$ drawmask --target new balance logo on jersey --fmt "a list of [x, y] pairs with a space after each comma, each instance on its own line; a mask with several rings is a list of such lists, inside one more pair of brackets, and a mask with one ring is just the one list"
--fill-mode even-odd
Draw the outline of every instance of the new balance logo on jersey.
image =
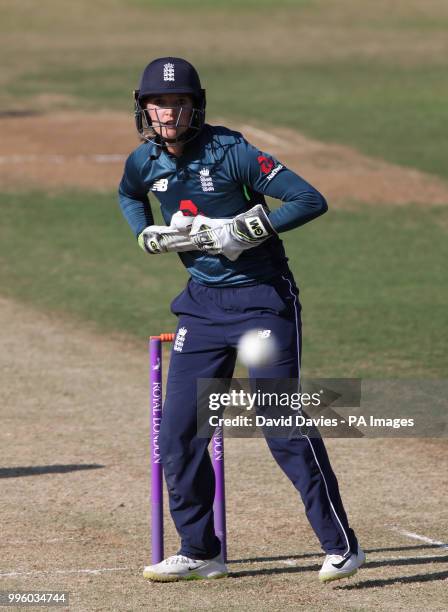
[[178, 330], [174, 343], [173, 350], [177, 352], [182, 352], [183, 347], [185, 342], [185, 338], [188, 331], [186, 327], [182, 327]]
[[175, 81], [174, 64], [172, 63], [165, 63], [163, 69], [163, 77], [164, 81]]
[[208, 168], [204, 168], [199, 171], [200, 176], [200, 180], [202, 189], [205, 192], [209, 192], [214, 191], [214, 187], [212, 179], [209, 174], [210, 174], [210, 172]]
[[257, 215], [253, 217], [246, 217], [245, 221], [249, 234], [255, 239], [259, 239], [266, 236], [266, 238], [269, 234], [264, 227], [260, 219]]
[[152, 191], [164, 192], [167, 191], [168, 185], [168, 180], [167, 178], [163, 178], [154, 182], [154, 183], [151, 188], [151, 192]]

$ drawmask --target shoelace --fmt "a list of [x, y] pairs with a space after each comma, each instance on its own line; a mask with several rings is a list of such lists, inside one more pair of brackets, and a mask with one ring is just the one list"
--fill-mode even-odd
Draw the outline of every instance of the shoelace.
[[171, 564], [173, 565], [181, 563], [184, 564], [188, 564], [192, 562], [193, 562], [193, 560], [181, 555], [174, 555], [165, 560], [166, 564]]

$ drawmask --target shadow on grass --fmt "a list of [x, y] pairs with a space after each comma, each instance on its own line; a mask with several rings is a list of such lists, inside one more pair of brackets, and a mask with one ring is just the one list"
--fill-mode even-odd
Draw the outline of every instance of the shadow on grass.
[[410, 576], [389, 578], [390, 579], [381, 579], [369, 580], [355, 584], [340, 586], [336, 587], [336, 590], [355, 590], [360, 589], [382, 587], [397, 584], [419, 583], [442, 580], [448, 579], [448, 571], [444, 571], [442, 572], [437, 572], [429, 574], [419, 574]]
[[[448, 563], [448, 556], [432, 556], [430, 557], [418, 557], [386, 559], [375, 561], [367, 561], [361, 571], [364, 572], [365, 570], [380, 567], [386, 567], [416, 565], [425, 565], [435, 563]], [[243, 570], [230, 573], [231, 577], [236, 577], [267, 575], [298, 573], [313, 571], [318, 571], [321, 567], [319, 563], [315, 565], [299, 565], [291, 567], [277, 568], [267, 568], [251, 570]], [[413, 581], [405, 577], [397, 577], [384, 580], [380, 579], [363, 582], [358, 584], [339, 588], [366, 588], [369, 586], [380, 586], [394, 583], [395, 582], [408, 582]], [[442, 574], [427, 574], [427, 576], [443, 576], [433, 580], [448, 576], [448, 572]], [[285, 557], [284, 559], [294, 559], [305, 558], [303, 557]], [[311, 552], [306, 555], [311, 557]], [[423, 546], [420, 548], [427, 548]], [[282, 560], [278, 558], [275, 560]], [[385, 549], [379, 549], [380, 551]]]
[[[232, 564], [245, 563], [269, 562], [293, 560], [297, 560], [323, 556], [325, 554], [321, 551], [318, 552], [286, 555], [267, 557], [257, 557], [229, 560], [228, 562]], [[384, 552], [398, 552], [414, 550], [424, 550], [433, 549], [440, 550], [441, 546], [434, 544], [421, 544], [421, 545], [390, 547], [376, 548], [364, 549], [365, 554]]]
[[24, 117], [35, 116], [45, 114], [41, 111], [28, 109], [24, 110], [12, 109], [8, 109], [0, 111], [0, 118], [11, 118]]
[[297, 555], [296, 554], [286, 555], [267, 557], [257, 557], [238, 559], [232, 560], [228, 560], [228, 563], [232, 564], [253, 563], [273, 562], [278, 561], [298, 560], [322, 556], [325, 553], [319, 552], [313, 553], [305, 553]]
[[104, 468], [106, 466], [99, 464], [75, 464], [61, 465], [55, 464], [57, 465], [36, 466], [16, 467], [0, 468], [0, 478], [10, 478], [48, 474], [57, 473], [66, 473], [76, 471], [96, 469]]
[[317, 565], [295, 566], [291, 567], [275, 568], [266, 568], [254, 570], [243, 570], [229, 573], [229, 578], [238, 578], [250, 576], [275, 575], [278, 574], [290, 574], [307, 572], [320, 570], [321, 564], [315, 564]]
[[407, 565], [418, 565], [432, 563], [448, 563], [448, 556], [432, 556], [434, 557], [414, 558], [404, 558], [387, 560], [371, 561], [367, 561], [363, 567], [370, 568], [385, 567]]

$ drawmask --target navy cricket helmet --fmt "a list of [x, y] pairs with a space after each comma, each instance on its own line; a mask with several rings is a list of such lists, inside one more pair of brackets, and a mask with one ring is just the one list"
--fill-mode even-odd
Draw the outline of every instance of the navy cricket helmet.
[[[171, 144], [179, 142], [187, 143], [198, 135], [204, 125], [206, 100], [205, 91], [201, 86], [199, 76], [195, 68], [187, 61], [181, 58], [171, 57], [162, 57], [154, 60], [146, 66], [141, 77], [139, 89], [134, 91], [135, 113], [136, 128], [142, 139], [162, 146], [166, 143]], [[163, 94], [190, 94], [193, 99], [193, 107], [188, 125], [188, 129], [175, 139], [167, 139], [159, 135], [154, 129], [150, 115], [146, 107], [146, 102], [149, 97]], [[179, 112], [178, 121], [181, 116]]]

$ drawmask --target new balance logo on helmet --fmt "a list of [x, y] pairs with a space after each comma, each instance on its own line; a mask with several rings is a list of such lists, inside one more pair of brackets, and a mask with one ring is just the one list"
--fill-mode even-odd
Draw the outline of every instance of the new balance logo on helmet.
[[248, 217], [245, 219], [246, 225], [250, 235], [254, 238], [257, 239], [267, 236], [269, 236], [269, 234], [264, 227], [261, 220], [257, 215], [253, 217]]
[[175, 67], [173, 63], [165, 63], [163, 67], [163, 77], [164, 81], [175, 81], [175, 76], [174, 69]]

